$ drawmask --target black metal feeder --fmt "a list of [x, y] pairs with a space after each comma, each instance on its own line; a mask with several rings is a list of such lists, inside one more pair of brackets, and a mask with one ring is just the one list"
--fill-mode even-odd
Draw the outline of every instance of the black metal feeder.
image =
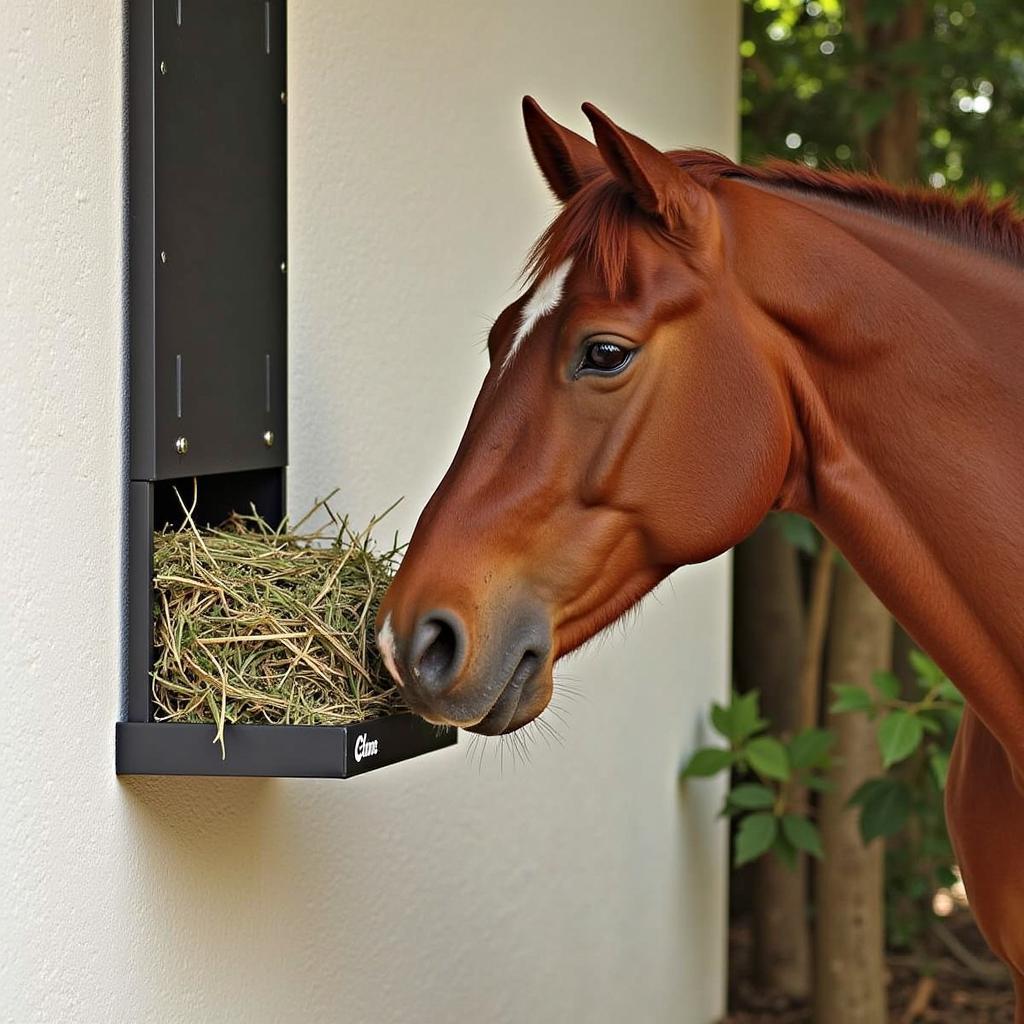
[[128, 527], [128, 613], [127, 720], [116, 723], [117, 774], [326, 777], [348, 778], [453, 744], [458, 736], [405, 713], [344, 726], [226, 725], [224, 761], [212, 725], [155, 722], [150, 677], [153, 664], [153, 533], [168, 524], [179, 525], [182, 513], [173, 488], [189, 493], [198, 477], [197, 524], [215, 524], [253, 506], [268, 522], [284, 516], [287, 454], [286, 169], [286, 13], [284, 0], [220, 0], [215, 4], [185, 0], [129, 0], [130, 485]]

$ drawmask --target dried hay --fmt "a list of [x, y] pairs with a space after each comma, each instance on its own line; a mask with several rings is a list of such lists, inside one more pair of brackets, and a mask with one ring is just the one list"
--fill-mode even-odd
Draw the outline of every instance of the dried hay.
[[[224, 723], [340, 725], [406, 710], [372, 642], [377, 606], [394, 573], [399, 547], [378, 551], [370, 536], [380, 517], [358, 534], [329, 508], [329, 496], [292, 527], [287, 520], [275, 529], [257, 514], [235, 515], [221, 527], [198, 530], [184, 501], [185, 521], [179, 530], [168, 529], [154, 535], [155, 641], [157, 649], [152, 683], [157, 719], [165, 721], [215, 723], [222, 751]], [[317, 529], [309, 525], [315, 518], [324, 520]]]

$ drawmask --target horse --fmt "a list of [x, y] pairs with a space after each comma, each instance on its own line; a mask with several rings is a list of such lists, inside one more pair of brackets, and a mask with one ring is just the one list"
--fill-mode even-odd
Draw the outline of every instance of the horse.
[[410, 707], [424, 718], [490, 735], [515, 731], [539, 715], [552, 697], [552, 664], [615, 621], [677, 567], [715, 557], [748, 536], [771, 510], [790, 510], [813, 521], [964, 694], [967, 706], [953, 751], [947, 790], [948, 824], [973, 911], [989, 944], [1011, 969], [1017, 991], [1017, 1024], [1024, 1024], [1024, 871], [1013, 868], [1024, 847], [1024, 546], [1016, 533], [1024, 518], [1024, 458], [1018, 433], [1024, 418], [1024, 223], [1009, 201], [991, 205], [979, 192], [963, 200], [925, 187], [897, 188], [873, 177], [773, 161], [751, 168], [704, 150], [661, 151], [585, 103], [594, 143], [559, 124], [527, 96], [522, 106], [529, 144], [560, 209], [528, 257], [525, 293], [500, 314], [488, 336], [490, 364], [455, 458], [420, 517], [404, 559], [380, 607], [376, 633], [383, 659]]

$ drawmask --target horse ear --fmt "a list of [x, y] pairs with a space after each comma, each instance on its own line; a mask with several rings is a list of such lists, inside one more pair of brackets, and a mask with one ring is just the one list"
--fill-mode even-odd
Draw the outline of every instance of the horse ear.
[[621, 128], [593, 104], [584, 103], [582, 109], [592, 124], [598, 148], [609, 170], [628, 189], [642, 209], [662, 219], [670, 228], [679, 229], [695, 220], [696, 208], [701, 201], [701, 186], [664, 154], [645, 141]]
[[559, 200], [565, 202], [577, 192], [590, 176], [604, 167], [597, 147], [590, 141], [559, 124], [547, 115], [532, 97], [525, 96], [522, 102], [524, 121], [530, 145], [535, 159], [551, 190]]

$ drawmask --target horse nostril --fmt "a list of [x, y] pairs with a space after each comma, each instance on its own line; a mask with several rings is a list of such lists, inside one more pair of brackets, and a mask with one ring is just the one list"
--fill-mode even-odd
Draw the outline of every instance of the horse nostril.
[[465, 631], [459, 619], [447, 612], [434, 612], [420, 620], [415, 630], [410, 651], [410, 662], [413, 674], [418, 681], [427, 691], [437, 695], [448, 689], [457, 676], [465, 651]]

